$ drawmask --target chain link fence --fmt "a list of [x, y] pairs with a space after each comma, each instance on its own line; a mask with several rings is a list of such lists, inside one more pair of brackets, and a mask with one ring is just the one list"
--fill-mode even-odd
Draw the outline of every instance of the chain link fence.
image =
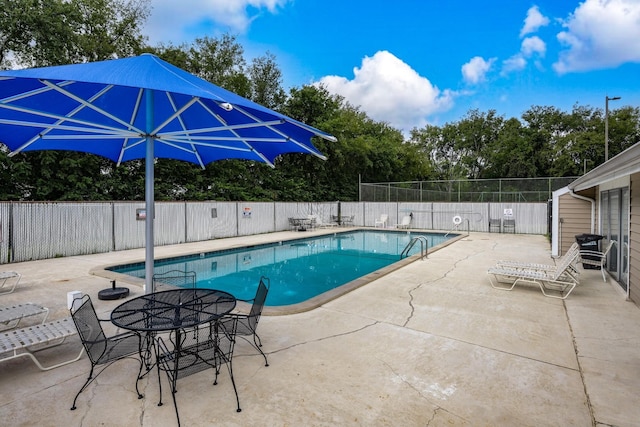
[[562, 177], [560, 178], [513, 178], [493, 179], [418, 181], [378, 183], [360, 183], [359, 200], [367, 202], [494, 202], [501, 203], [546, 202], [552, 198], [553, 191], [564, 187], [579, 177]]

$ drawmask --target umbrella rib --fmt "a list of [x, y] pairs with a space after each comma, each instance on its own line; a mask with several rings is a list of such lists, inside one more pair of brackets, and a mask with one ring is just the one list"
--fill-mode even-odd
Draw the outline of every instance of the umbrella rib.
[[[121, 139], [124, 137], [128, 139], [134, 135], [128, 134], [124, 134], [120, 135], [116, 134], [86, 134], [82, 135], [41, 135], [40, 138], [44, 140], [75, 140], [80, 139], [85, 140], [108, 139]], [[140, 135], [135, 135], [136, 137], [140, 138]]]
[[[244, 152], [249, 152], [256, 151], [249, 147], [232, 147], [227, 145], [213, 144], [200, 144], [195, 142], [191, 145], [200, 145], [205, 146], [209, 148], [219, 148], [225, 150], [237, 151]], [[184, 141], [180, 140], [172, 139], [163, 139], [162, 142], [166, 145], [188, 152], [193, 152], [185, 147], [184, 146]]]
[[[102, 125], [56, 114], [48, 113], [42, 111], [11, 105], [0, 104], [0, 109], [6, 109], [30, 114], [42, 117], [46, 117], [59, 120], [60, 122], [64, 121], [86, 126], [77, 129], [87, 131], [91, 129], [101, 129], [105, 131], [121, 132], [122, 130], [118, 128], [110, 126]], [[12, 121], [4, 121], [8, 124], [15, 124], [19, 125], [24, 124], [29, 125], [34, 122], [30, 122], [19, 120]], [[37, 127], [47, 128], [53, 126], [52, 124], [39, 123]], [[138, 130], [132, 130], [134, 134], [139, 135]]]
[[195, 145], [208, 145], [197, 141], [223, 141], [246, 142], [248, 141], [253, 142], [282, 143], [288, 142], [286, 138], [269, 138], [255, 137], [225, 136], [199, 136], [195, 141], [190, 135], [186, 135], [182, 138], [180, 137], [184, 135], [173, 132], [166, 134], [162, 134], [158, 136], [158, 140], [171, 139], [175, 141], [181, 140], [184, 144], [190, 142]]
[[[126, 122], [102, 109], [77, 96], [46, 80], [42, 80], [43, 84], [47, 85], [56, 91], [66, 96], [106, 117], [107, 117], [116, 122], [127, 128], [141, 133], [139, 134], [144, 134], [144, 132], [138, 129], [130, 123]], [[103, 93], [107, 91], [112, 89], [115, 85], [110, 85], [105, 88]]]
[[[209, 132], [232, 131], [238, 129], [245, 129], [257, 127], [269, 126], [276, 125], [284, 123], [284, 120], [276, 120], [272, 121], [257, 123], [259, 122], [254, 123], [237, 125], [228, 125], [224, 126], [203, 128], [197, 129], [193, 129], [189, 130], [189, 134], [196, 134]], [[180, 130], [175, 132], [171, 132], [163, 133], [163, 135], [176, 135], [181, 134]], [[214, 114], [217, 119], [217, 115], [209, 110], [208, 110], [212, 114]]]
[[158, 131], [168, 123], [175, 117], [177, 118], [184, 132], [187, 137], [191, 150], [186, 150], [191, 152], [196, 158], [198, 162], [202, 169], [205, 169], [205, 166], [200, 154], [195, 148], [195, 147], [191, 141], [191, 138], [182, 118], [181, 114], [192, 105], [196, 102], [196, 98], [192, 98], [189, 102], [179, 109], [177, 109], [173, 98], [169, 92], [165, 92], [166, 95], [171, 105], [174, 110], [174, 114], [166, 121], [155, 131]]
[[[130, 122], [132, 125], [139, 111], [144, 93], [144, 89], [139, 89], [135, 104], [130, 118]], [[139, 145], [141, 141], [138, 141], [132, 145], [129, 145], [129, 138], [126, 138], [121, 147], [117, 162], [116, 163], [118, 167], [121, 164], [125, 151], [130, 148]]]
[[[288, 140], [302, 148], [307, 152], [314, 155], [322, 160], [326, 160], [327, 158], [321, 154], [317, 152], [312, 150], [304, 144], [303, 144], [292, 138], [288, 136], [279, 130], [270, 126], [268, 126], [269, 129], [278, 134], [279, 134]], [[235, 109], [253, 120], [258, 120], [257, 118], [245, 110], [240, 107], [236, 106], [235, 105]], [[297, 123], [291, 123], [295, 125]], [[319, 136], [323, 136], [321, 135], [315, 134]]]
[[172, 98], [169, 93], [170, 92], [165, 92], [175, 112], [170, 116], [161, 124], [154, 129], [153, 134], [157, 133], [165, 126], [176, 118], [179, 119], [184, 130], [184, 126], [181, 119], [180, 120], [180, 115], [187, 109], [196, 102], [200, 99], [195, 97], [191, 99], [184, 105], [178, 110], [177, 110], [174, 102]]
[[[246, 139], [241, 137], [234, 129], [230, 129], [230, 132], [234, 135], [253, 152], [257, 156], [264, 162], [270, 166], [270, 167], [275, 168], [275, 165], [260, 152], [258, 151], [252, 146], [248, 143]], [[226, 122], [221, 119], [219, 115], [214, 112], [207, 106], [200, 102], [200, 105], [208, 112], [213, 116], [220, 120], [221, 122], [226, 124]], [[255, 118], [253, 118], [255, 122], [260, 122]]]
[[[10, 97], [2, 99], [0, 102], [0, 104], [5, 104], [27, 98], [37, 95], [40, 95], [44, 93], [49, 92], [52, 90], [50, 87], [46, 86], [26, 92], [14, 95]], [[75, 83], [70, 81], [60, 82], [60, 86], [66, 86]]]
[[[72, 120], [72, 117], [83, 109], [84, 109], [84, 105], [80, 105], [65, 116], [59, 116], [58, 120], [55, 123], [44, 126], [45, 129], [23, 144], [11, 153], [12, 156], [22, 151], [27, 147], [34, 143], [39, 139], [60, 139], [64, 137], [61, 136], [58, 138], [47, 135], [50, 132], [55, 128], [58, 130], [64, 130], [78, 132], [83, 132], [96, 133], [105, 131], [106, 129], [98, 129], [68, 126], [62, 125], [65, 121]], [[106, 137], [117, 138], [123, 137], [117, 133], [120, 131], [117, 129], [108, 129], [109, 130], [116, 131], [116, 134], [109, 135], [105, 134], [93, 135], [93, 137], [98, 137], [102, 138]], [[42, 124], [37, 124], [33, 122], [25, 122], [24, 121], [15, 123], [23, 126], [38, 127], [43, 127]], [[89, 99], [90, 103], [104, 94], [108, 90], [106, 87]], [[45, 90], [44, 88], [33, 92], [41, 93], [51, 91], [50, 86]], [[74, 137], [68, 136], [63, 138], [73, 139], [78, 139], [80, 135]], [[13, 101], [21, 98], [19, 97], [14, 97]]]
[[[45, 124], [38, 122], [34, 122], [15, 120], [0, 119], [0, 124], [24, 126], [29, 127], [43, 128], [46, 130], [33, 138], [42, 137], [55, 127], [56, 130], [65, 130], [79, 132], [84, 132], [91, 134], [103, 135], [106, 137], [139, 136], [139, 134], [126, 131], [122, 131], [118, 129], [95, 129], [83, 127], [78, 127], [55, 124]], [[64, 135], [63, 137], [73, 138], [73, 135]], [[103, 132], [107, 130], [112, 130], [112, 133]], [[76, 136], [82, 136], [81, 134]], [[28, 143], [24, 144], [28, 146]]]

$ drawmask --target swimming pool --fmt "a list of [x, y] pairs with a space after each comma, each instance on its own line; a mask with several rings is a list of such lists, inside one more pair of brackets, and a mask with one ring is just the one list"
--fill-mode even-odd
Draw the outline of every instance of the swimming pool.
[[[407, 232], [409, 231], [357, 230], [253, 246], [171, 258], [156, 261], [154, 271], [157, 275], [171, 270], [196, 271], [197, 287], [220, 289], [231, 293], [240, 299], [249, 299], [254, 296], [257, 284], [261, 276], [267, 276], [272, 283], [265, 306], [288, 306], [303, 303], [370, 274], [400, 262], [400, 255], [412, 238], [422, 236], [426, 237], [430, 249], [458, 236], [452, 234]], [[144, 262], [120, 266], [108, 267], [110, 271], [144, 279]], [[420, 254], [420, 243], [411, 250], [410, 255]]]

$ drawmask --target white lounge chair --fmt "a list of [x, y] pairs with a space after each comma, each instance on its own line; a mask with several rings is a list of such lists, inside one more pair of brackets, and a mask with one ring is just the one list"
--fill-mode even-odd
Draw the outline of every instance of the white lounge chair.
[[382, 214], [379, 219], [376, 220], [374, 224], [374, 227], [378, 227], [379, 225], [383, 228], [386, 228], [389, 216], [390, 215], [384, 214]]
[[326, 228], [337, 227], [338, 225], [337, 223], [331, 222], [324, 222], [316, 215], [309, 215], [310, 218], [312, 218], [316, 228]]
[[[513, 290], [516, 284], [521, 282], [538, 284], [544, 296], [555, 298], [566, 299], [579, 282], [578, 272], [575, 266], [580, 254], [576, 252], [572, 255], [563, 257], [560, 263], [553, 269], [547, 269], [522, 266], [517, 266], [497, 265], [487, 270], [492, 287], [502, 290]], [[494, 276], [497, 283], [506, 283], [511, 285], [508, 287], [500, 286], [494, 283], [490, 276]], [[554, 290], [560, 292], [560, 295], [548, 294], [545, 290]]]
[[[5, 272], [0, 272], [0, 294], [7, 294], [13, 292], [20, 281], [21, 275], [20, 273], [13, 271], [7, 271]], [[13, 284], [9, 287], [8, 283], [12, 283]], [[11, 281], [10, 279], [15, 279]]]
[[[512, 268], [519, 268], [539, 270], [548, 271], [556, 271], [558, 267], [566, 257], [574, 257], [579, 251], [579, 247], [578, 243], [573, 243], [571, 247], [567, 251], [564, 255], [558, 258], [553, 265], [549, 264], [533, 263], [525, 262], [521, 261], [505, 260], [501, 260], [496, 263], [497, 266], [500, 266]], [[572, 268], [575, 268], [575, 263], [571, 264]], [[577, 273], [577, 268], [574, 272]]]
[[410, 227], [411, 219], [412, 219], [410, 215], [409, 217], [408, 215], [403, 217], [401, 223], [397, 224], [396, 227], [397, 228], [403, 229], [407, 229]]
[[580, 256], [580, 260], [583, 265], [590, 265], [598, 267], [601, 271], [603, 279], [606, 283], [605, 268], [608, 254], [612, 248], [617, 242], [615, 240], [611, 240], [607, 246], [604, 251], [580, 250], [579, 252]]
[[25, 303], [4, 307], [0, 307], [0, 331], [16, 328], [22, 319], [29, 317], [36, 316], [44, 314], [41, 323], [44, 323], [48, 317], [49, 309], [33, 303]]
[[43, 366], [34, 354], [35, 352], [59, 345], [65, 342], [66, 338], [77, 334], [74, 323], [70, 317], [20, 329], [0, 333], [0, 362], [22, 357], [29, 357], [40, 369], [44, 371], [56, 368], [79, 360], [84, 352], [83, 347], [77, 357], [48, 367]]

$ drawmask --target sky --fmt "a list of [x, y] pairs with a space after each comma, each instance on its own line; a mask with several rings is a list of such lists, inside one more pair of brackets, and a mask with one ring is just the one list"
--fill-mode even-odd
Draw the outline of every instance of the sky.
[[322, 84], [332, 93], [339, 94], [374, 120], [384, 122], [406, 133], [414, 128], [460, 121], [473, 108], [485, 113], [492, 109], [507, 118], [518, 117], [533, 106], [552, 106], [569, 113], [575, 105], [605, 109], [606, 98], [621, 97], [609, 102], [609, 109], [640, 106], [640, 0], [483, 0], [396, 0], [392, 2], [377, 0], [151, 0], [152, 12], [143, 31], [152, 45], [189, 43], [197, 37], [218, 37], [226, 33], [236, 36], [248, 59], [272, 53], [282, 72], [284, 89], [308, 84]]

